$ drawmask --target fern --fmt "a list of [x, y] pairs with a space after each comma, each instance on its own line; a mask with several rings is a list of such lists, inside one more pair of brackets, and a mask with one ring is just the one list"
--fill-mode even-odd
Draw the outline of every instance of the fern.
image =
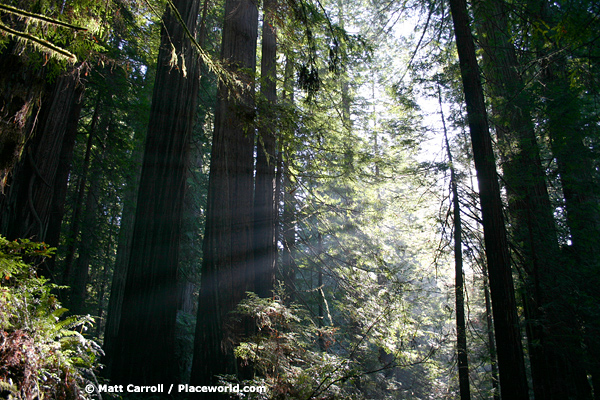
[[102, 354], [101, 346], [86, 337], [83, 332], [95, 322], [90, 316], [64, 316], [67, 311], [54, 296], [53, 290], [61, 288], [35, 275], [35, 267], [23, 260], [49, 256], [53, 250], [40, 243], [34, 243], [27, 240], [9, 241], [0, 236], [0, 337], [0, 388], [9, 391], [14, 398], [56, 398], [73, 399], [80, 398], [83, 393], [81, 389], [88, 381], [89, 373], [98, 367], [98, 356]]

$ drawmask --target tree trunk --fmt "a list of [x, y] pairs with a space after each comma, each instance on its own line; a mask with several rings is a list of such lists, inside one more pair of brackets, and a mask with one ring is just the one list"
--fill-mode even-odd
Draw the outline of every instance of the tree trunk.
[[[589, 121], [584, 117], [585, 101], [590, 99], [588, 89], [572, 85], [573, 74], [572, 65], [583, 60], [570, 59], [571, 55], [554, 39], [554, 35], [545, 35], [533, 42], [543, 71], [540, 76], [543, 100], [544, 124], [555, 160], [563, 194], [570, 245], [565, 246], [562, 260], [566, 267], [561, 287], [568, 301], [560, 305], [571, 322], [565, 329], [567, 335], [562, 335], [569, 341], [560, 343], [564, 349], [564, 362], [571, 370], [569, 377], [571, 381], [570, 392], [571, 398], [586, 399], [592, 397], [587, 377], [591, 375], [594, 399], [600, 398], [600, 323], [600, 315], [598, 311], [600, 278], [600, 193], [597, 176], [597, 158], [588, 142], [596, 140], [594, 131], [590, 132]], [[546, 25], [550, 31], [562, 27], [563, 10], [556, 8], [549, 2], [542, 0], [537, 1], [531, 0], [528, 4], [530, 15], [535, 19], [534, 23]], [[586, 361], [581, 365], [582, 358]]]
[[453, 203], [454, 247], [455, 269], [455, 293], [456, 315], [457, 339], [457, 352], [460, 396], [462, 400], [470, 400], [469, 366], [468, 361], [465, 314], [464, 286], [463, 273], [462, 234], [462, 228], [460, 208], [460, 200], [458, 196], [458, 185], [452, 158], [449, 141], [447, 135], [446, 127], [442, 105], [441, 91], [438, 86], [438, 95], [442, 124], [444, 131], [444, 136], [451, 173], [450, 179]]
[[[59, 162], [55, 179], [54, 189], [46, 239], [46, 243], [52, 247], [58, 247], [60, 242], [62, 224], [65, 211], [65, 204], [68, 192], [68, 184], [72, 169], [74, 153], [74, 149], [78, 132], [78, 124], [83, 104], [82, 98], [84, 90], [83, 86], [78, 86], [75, 96], [75, 104], [70, 113], [65, 135], [59, 158]], [[58, 283], [59, 281], [56, 275], [56, 256], [45, 261], [45, 268], [54, 283]]]
[[481, 82], [469, 20], [466, 2], [462, 0], [451, 0], [450, 5], [453, 20], [470, 131], [475, 165], [478, 178], [484, 237], [488, 266], [497, 345], [501, 395], [505, 398], [514, 400], [529, 399], [527, 382], [511, 268], [499, 186], [496, 173], [495, 158], [493, 152]]
[[276, 36], [273, 25], [273, 15], [277, 3], [273, 0], [266, 0], [263, 4], [264, 21], [262, 28], [261, 77], [261, 93], [264, 99], [263, 108], [263, 117], [258, 131], [254, 206], [255, 210], [254, 221], [254, 235], [255, 291], [259, 297], [271, 297], [275, 282], [277, 251], [275, 232], [276, 228], [275, 177], [276, 155], [276, 136], [273, 125], [270, 121], [272, 117], [272, 111], [277, 100], [277, 83], [276, 67], [277, 47]]
[[76, 249], [79, 242], [80, 216], [82, 210], [88, 171], [90, 166], [92, 149], [93, 142], [98, 130], [97, 126], [100, 119], [101, 99], [100, 95], [98, 95], [91, 122], [86, 145], [86, 150], [83, 162], [83, 166], [81, 174], [78, 179], [76, 190], [76, 199], [72, 212], [69, 233], [67, 237], [68, 245], [66, 250], [64, 266], [62, 277], [62, 282], [67, 284], [71, 282], [71, 272], [75, 258]]
[[519, 66], [513, 44], [509, 36], [506, 5], [492, 1], [478, 3], [476, 13], [481, 24], [482, 38], [481, 42], [484, 49], [484, 65], [491, 94], [491, 102], [495, 116], [494, 120], [503, 163], [503, 169], [509, 205], [509, 215], [511, 220], [513, 245], [518, 250], [515, 258], [525, 274], [524, 308], [535, 398], [552, 399], [566, 399], [572, 390], [574, 378], [567, 373], [568, 363], [566, 351], [573, 352], [564, 342], [572, 328], [572, 315], [560, 315], [553, 304], [566, 301], [557, 289], [557, 283], [564, 272], [561, 261], [554, 218], [531, 115], [531, 98], [519, 73]]
[[[170, 7], [164, 14], [156, 77], [141, 175], [131, 252], [128, 265], [118, 336], [115, 346], [112, 374], [114, 383], [153, 384], [177, 381], [178, 363], [175, 356], [175, 336], [177, 305], [177, 275], [181, 222], [191, 135], [195, 116], [199, 81], [197, 60], [189, 39]], [[174, 4], [190, 32], [195, 32], [198, 18], [199, 1], [175, 0]], [[170, 65], [173, 45], [178, 58], [177, 65]]]
[[87, 314], [85, 303], [87, 296], [87, 285], [89, 278], [89, 270], [95, 248], [97, 246], [96, 235], [98, 228], [97, 220], [99, 207], [98, 202], [98, 197], [100, 193], [101, 172], [102, 174], [101, 166], [105, 157], [106, 148], [98, 149], [101, 153], [94, 160], [85, 201], [85, 208], [82, 222], [81, 237], [78, 247], [78, 256], [75, 264], [76, 267], [69, 283], [71, 287], [69, 307], [71, 313], [76, 315]]
[[46, 87], [43, 68], [35, 69], [23, 62], [23, 58], [18, 54], [20, 47], [16, 40], [11, 40], [5, 48], [0, 53], [0, 192], [4, 193], [8, 178], [15, 165], [22, 156], [22, 152], [27, 140], [31, 138], [32, 121], [36, 120], [36, 115]]
[[[543, 78], [545, 87], [547, 126], [552, 152], [556, 160], [563, 194], [568, 226], [572, 245], [561, 260], [566, 266], [566, 271], [562, 276], [575, 284], [576, 290], [567, 286], [564, 290], [570, 301], [559, 305], [567, 311], [565, 318], [573, 323], [565, 327], [566, 334], [561, 335], [569, 341], [561, 343], [565, 351], [563, 362], [570, 366], [575, 376], [569, 376], [571, 398], [584, 399], [591, 398], [591, 391], [585, 375], [590, 372], [593, 381], [600, 378], [600, 348], [597, 344], [600, 339], [600, 325], [597, 305], [600, 301], [598, 293], [600, 269], [600, 215], [598, 211], [600, 195], [595, 180], [595, 162], [589, 148], [584, 145], [585, 137], [585, 130], [581, 124], [577, 95], [570, 89], [568, 73], [564, 68], [566, 61], [560, 58], [546, 67]], [[589, 372], [579, 371], [581, 358], [588, 358], [585, 367]], [[588, 343], [586, 353], [582, 349], [583, 343]], [[594, 384], [594, 397], [600, 390]], [[583, 321], [583, 325], [578, 327], [579, 321]]]
[[[283, 243], [282, 266], [282, 276], [288, 298], [290, 303], [296, 300], [296, 272], [294, 251], [296, 239], [296, 225], [295, 221], [296, 209], [296, 202], [294, 193], [296, 188], [293, 182], [295, 178], [291, 176], [290, 166], [292, 162], [292, 151], [290, 146], [280, 145], [282, 154], [283, 184], [283, 203], [282, 227], [283, 235], [282, 239]], [[293, 106], [294, 99], [293, 92], [293, 65], [288, 56], [285, 67], [284, 88], [284, 103], [289, 107]]]
[[489, 284], [487, 270], [484, 263], [482, 263], [483, 287], [484, 291], [485, 309], [486, 320], [491, 368], [491, 377], [493, 396], [493, 400], [500, 400], [499, 384], [499, 380], [497, 368], [497, 355], [494, 332], [491, 306], [489, 290]]
[[240, 323], [232, 324], [229, 314], [245, 296], [246, 291], [254, 289], [253, 252], [253, 209], [254, 131], [252, 127], [254, 116], [254, 71], [256, 67], [256, 45], [258, 26], [258, 12], [255, 2], [248, 0], [227, 0], [225, 4], [225, 18], [222, 41], [221, 58], [229, 64], [247, 86], [242, 90], [238, 87], [229, 88], [223, 84], [219, 86], [216, 110], [208, 192], [205, 233], [203, 247], [204, 253], [191, 382], [195, 384], [215, 384], [217, 374], [236, 374], [239, 370], [233, 355], [233, 348], [239, 337], [245, 335], [248, 327]]
[[[115, 341], [118, 335], [125, 284], [133, 237], [133, 230], [135, 223], [135, 215], [140, 176], [141, 172], [139, 166], [133, 174], [129, 177], [127, 184], [127, 188], [124, 195], [123, 206], [118, 237], [117, 252], [113, 273], [104, 336], [103, 349], [105, 353], [104, 361], [105, 367], [103, 374], [107, 377], [111, 377], [112, 363], [115, 357], [114, 352]], [[135, 165], [139, 165], [142, 160], [143, 153], [142, 149], [136, 148], [134, 155]]]
[[8, 193], [3, 203], [0, 225], [5, 236], [10, 240], [18, 238], [33, 238], [39, 241], [45, 240], [51, 213], [52, 198], [54, 193], [55, 178], [57, 173], [63, 140], [66, 132], [70, 114], [76, 99], [77, 77], [75, 71], [59, 77], [56, 81], [48, 90], [41, 107], [35, 135], [26, 145], [22, 157], [14, 171]]

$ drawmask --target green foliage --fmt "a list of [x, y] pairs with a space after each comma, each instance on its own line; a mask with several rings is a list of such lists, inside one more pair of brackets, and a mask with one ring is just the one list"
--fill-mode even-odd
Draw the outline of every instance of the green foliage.
[[37, 2], [4, 2], [0, 7], [3, 18], [0, 24], [0, 47], [5, 46], [9, 38], [17, 39], [23, 49], [19, 53], [26, 56], [24, 49], [31, 48], [35, 51], [30, 55], [32, 62], [47, 64], [49, 59], [58, 61], [57, 65], [62, 65], [92, 58], [91, 54], [97, 54], [104, 51], [102, 40], [106, 36], [108, 24], [115, 23], [115, 18], [120, 12], [113, 2], [93, 2], [84, 0], [74, 2], [64, 3], [62, 7], [58, 7], [52, 2], [41, 1]]
[[48, 249], [44, 243], [35, 243], [28, 240], [9, 241], [0, 235], [0, 389], [7, 391], [16, 399], [44, 398], [65, 399], [79, 399], [83, 394], [82, 388], [89, 379], [93, 377], [93, 371], [98, 365], [98, 357], [101, 353], [101, 349], [95, 342], [84, 337], [83, 332], [94, 322], [91, 317], [71, 316], [61, 319], [67, 310], [63, 308], [52, 291], [61, 288], [36, 275], [36, 269], [31, 260], [51, 256], [53, 249]]
[[257, 333], [238, 346], [235, 351], [236, 356], [253, 366], [260, 377], [243, 383], [247, 385], [267, 386], [270, 392], [264, 394], [254, 394], [256, 399], [296, 399], [319, 398], [325, 399], [342, 398], [361, 398], [349, 380], [353, 374], [351, 362], [327, 350], [336, 341], [336, 329], [329, 327], [318, 328], [306, 309], [297, 305], [287, 306], [281, 296], [267, 299], [259, 298], [251, 292], [247, 299], [238, 306], [238, 314], [251, 317], [256, 321]]
[[[39, 50], [43, 51], [52, 56], [59, 58], [63, 58], [69, 61], [74, 62], [78, 59], [74, 54], [39, 37], [28, 33], [13, 29], [0, 22], [0, 29], [3, 33], [21, 40]], [[85, 30], [87, 29], [64, 23], [58, 20], [22, 10], [6, 5], [0, 5], [0, 10], [16, 16], [24, 18], [30, 18], [35, 21], [43, 24], [47, 24], [65, 27], [70, 29], [79, 30]]]

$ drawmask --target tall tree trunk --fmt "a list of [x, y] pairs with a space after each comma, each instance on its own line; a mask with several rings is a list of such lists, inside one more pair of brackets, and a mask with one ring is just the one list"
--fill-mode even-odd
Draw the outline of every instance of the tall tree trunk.
[[[294, 193], [296, 188], [293, 182], [295, 178], [291, 176], [292, 150], [289, 146], [284, 146], [282, 142], [280, 147], [282, 155], [283, 194], [282, 237], [283, 247], [281, 271], [285, 287], [286, 293], [290, 302], [294, 301], [296, 297], [296, 269], [294, 261], [294, 251], [296, 239], [296, 227], [295, 220], [296, 202]], [[285, 66], [284, 89], [284, 96], [283, 101], [286, 106], [292, 107], [294, 102], [293, 89], [293, 65], [289, 55]]]
[[[573, 71], [571, 66], [581, 60], [570, 60], [569, 52], [565, 52], [562, 44], [550, 34], [537, 37], [533, 43], [543, 71], [540, 75], [545, 116], [544, 125], [556, 163], [564, 200], [564, 206], [569, 233], [570, 246], [565, 246], [563, 260], [566, 269], [561, 287], [568, 301], [561, 305], [572, 322], [568, 327], [567, 343], [561, 343], [565, 350], [565, 364], [571, 368], [571, 398], [584, 399], [591, 397], [587, 374], [591, 375], [594, 398], [600, 399], [600, 317], [598, 310], [600, 278], [600, 193], [597, 174], [597, 158], [587, 141], [595, 139], [583, 114], [585, 101], [589, 94], [586, 88], [578, 88], [572, 84]], [[551, 32], [562, 26], [565, 11], [544, 0], [530, 0], [527, 5], [534, 24], [547, 26]], [[580, 371], [582, 357], [585, 361], [583, 366], [588, 372]]]
[[47, 86], [44, 77], [45, 70], [43, 68], [35, 69], [30, 65], [26, 65], [19, 53], [22, 46], [15, 40], [11, 40], [0, 53], [0, 192], [4, 193], [8, 178], [15, 165], [22, 156], [23, 149], [28, 139], [30, 139], [32, 133], [31, 128], [36, 117], [42, 97]]
[[264, 99], [262, 121], [258, 130], [254, 206], [255, 211], [254, 220], [254, 234], [255, 292], [260, 297], [270, 297], [274, 288], [277, 256], [277, 249], [275, 233], [276, 229], [275, 178], [276, 154], [276, 135], [273, 124], [269, 122], [271, 118], [271, 113], [277, 100], [277, 77], [276, 73], [277, 43], [273, 24], [274, 20], [273, 16], [276, 6], [276, 0], [265, 0], [263, 4], [262, 48], [261, 57], [261, 93]]
[[123, 205], [123, 210], [121, 214], [117, 246], [117, 253], [112, 278], [106, 323], [104, 333], [103, 349], [105, 353], [104, 361], [105, 367], [103, 374], [108, 377], [111, 377], [112, 363], [115, 357], [114, 352], [116, 339], [118, 335], [124, 291], [127, 274], [127, 270], [131, 252], [131, 246], [133, 238], [133, 230], [135, 223], [135, 215], [140, 176], [141, 173], [140, 168], [143, 156], [143, 149], [137, 148], [133, 154], [134, 163], [137, 167], [133, 173], [128, 177], [127, 188], [124, 194]]
[[[317, 316], [318, 328], [323, 328], [324, 324], [324, 300], [325, 302], [323, 287], [323, 238], [321, 232], [318, 232], [319, 226], [318, 222], [314, 224], [317, 231], [317, 240], [316, 257], [316, 261], [315, 265], [317, 270], [317, 284], [316, 291], [318, 298], [318, 305]], [[321, 351], [326, 351], [324, 339], [322, 333], [320, 333], [318, 341], [319, 345]]]
[[82, 172], [78, 179], [76, 189], [76, 198], [72, 213], [69, 233], [67, 237], [68, 245], [66, 250], [64, 266], [62, 277], [62, 282], [68, 284], [71, 280], [71, 273], [78, 243], [79, 243], [80, 216], [82, 211], [88, 172], [91, 163], [92, 147], [95, 138], [98, 132], [98, 124], [100, 119], [101, 99], [100, 93], [98, 95], [88, 134]]
[[74, 314], [78, 315], [86, 313], [85, 303], [87, 296], [87, 285], [89, 278], [89, 268], [93, 257], [93, 253], [97, 245], [95, 240], [98, 227], [97, 223], [99, 206], [98, 201], [98, 197], [100, 193], [101, 169], [105, 155], [106, 149], [103, 145], [103, 149], [98, 149], [101, 153], [94, 160], [85, 201], [85, 208], [82, 220], [81, 238], [78, 247], [78, 256], [75, 265], [76, 266], [69, 283], [71, 287], [69, 306], [70, 311]]
[[283, 186], [284, 196], [284, 208], [282, 217], [283, 235], [282, 274], [286, 292], [290, 302], [295, 301], [297, 293], [296, 282], [295, 250], [296, 242], [296, 224], [295, 220], [296, 210], [296, 202], [294, 192], [296, 188], [293, 184], [290, 178], [290, 172], [289, 163], [291, 162], [288, 151], [283, 161], [284, 175], [284, 182]]
[[[175, 355], [175, 336], [177, 305], [177, 276], [181, 223], [191, 136], [195, 117], [199, 81], [197, 60], [189, 39], [172, 9], [168, 8], [164, 15], [157, 69], [137, 205], [131, 253], [129, 260], [118, 334], [115, 346], [112, 374], [113, 381], [117, 383], [152, 384], [177, 381], [178, 364]], [[195, 32], [198, 18], [199, 0], [174, 0], [174, 4], [190, 32]], [[178, 58], [176, 66], [170, 64], [173, 46]]]
[[465, 0], [450, 0], [450, 6], [453, 20], [471, 138], [475, 165], [477, 173], [486, 251], [490, 283], [497, 346], [501, 393], [502, 397], [517, 400], [529, 398], [524, 360], [508, 246], [499, 186], [497, 178], [494, 152], [493, 152], [481, 82], [467, 8]]
[[76, 71], [72, 71], [58, 78], [47, 90], [48, 95], [44, 97], [41, 107], [35, 135], [27, 144], [20, 161], [14, 172], [8, 193], [3, 202], [0, 224], [1, 230], [7, 238], [11, 239], [28, 237], [41, 241], [45, 240], [51, 212], [51, 207], [55, 181], [59, 163], [59, 158], [71, 111], [74, 106], [76, 98], [77, 76]]
[[[563, 362], [569, 366], [575, 376], [567, 375], [570, 379], [571, 398], [584, 399], [591, 398], [591, 392], [584, 371], [578, 371], [581, 366], [579, 361], [582, 357], [587, 359], [586, 366], [594, 384], [594, 396], [599, 392], [600, 380], [600, 330], [600, 314], [597, 306], [600, 301], [598, 290], [600, 283], [600, 213], [598, 209], [600, 202], [600, 196], [595, 179], [595, 162], [589, 148], [584, 145], [585, 137], [585, 129], [581, 125], [577, 94], [573, 93], [570, 87], [568, 73], [564, 68], [566, 61], [560, 57], [545, 68], [543, 80], [545, 87], [547, 126], [552, 152], [556, 160], [563, 194], [567, 220], [572, 246], [565, 253], [561, 260], [566, 266], [566, 271], [562, 276], [575, 284], [576, 289], [564, 289], [571, 302], [559, 305], [567, 311], [565, 318], [574, 322], [565, 328], [567, 335], [562, 334], [569, 342], [562, 342], [565, 352]], [[585, 342], [587, 347], [587, 354], [583, 353], [582, 347]], [[584, 322], [582, 326], [578, 326], [580, 321]]]
[[[105, 330], [106, 325], [104, 316], [107, 312], [108, 308], [108, 304], [106, 304], [105, 299], [106, 290], [111, 286], [110, 275], [112, 268], [111, 262], [113, 258], [112, 255], [115, 242], [110, 239], [106, 241], [104, 253], [104, 261], [102, 264], [102, 276], [98, 279], [96, 291], [97, 293], [97, 309], [96, 313], [98, 320], [96, 327], [96, 336], [97, 338], [101, 337], [101, 333]], [[120, 218], [121, 214], [119, 209], [115, 208], [111, 214], [109, 225], [111, 228], [115, 226], [118, 218]]]
[[440, 113], [444, 132], [444, 136], [450, 168], [450, 179], [453, 203], [454, 247], [455, 269], [455, 293], [456, 315], [457, 341], [457, 352], [459, 379], [459, 385], [461, 400], [470, 400], [471, 396], [470, 394], [469, 371], [467, 347], [465, 312], [463, 269], [462, 238], [462, 228], [460, 206], [460, 200], [458, 194], [458, 185], [447, 133], [444, 115], [442, 105], [441, 89], [438, 86], [438, 97], [440, 108]]
[[507, 10], [505, 3], [491, 2], [478, 2], [476, 9], [482, 37], [481, 43], [484, 49], [484, 67], [490, 89], [496, 132], [503, 161], [502, 165], [507, 191], [514, 247], [518, 249], [517, 260], [525, 274], [524, 307], [535, 398], [552, 399], [566, 399], [572, 391], [574, 378], [567, 373], [569, 361], [566, 352], [573, 352], [572, 346], [564, 346], [566, 338], [573, 337], [569, 331], [573, 329], [573, 315], [559, 315], [556, 303], [566, 301], [558, 290], [557, 282], [564, 273], [560, 259], [556, 228], [531, 114], [531, 98], [519, 73], [519, 66], [513, 44], [508, 34]]
[[222, 39], [221, 58], [229, 64], [247, 86], [243, 89], [220, 84], [218, 92], [209, 181], [201, 283], [191, 380], [195, 384], [215, 384], [217, 374], [237, 374], [238, 368], [233, 353], [233, 346], [240, 336], [245, 335], [248, 328], [245, 324], [231, 324], [230, 313], [245, 296], [246, 291], [254, 289], [253, 252], [253, 209], [254, 131], [252, 127], [254, 116], [254, 71], [256, 67], [256, 46], [258, 26], [258, 12], [255, 1], [247, 0], [227, 0], [225, 4], [225, 20]]
[[[68, 192], [68, 184], [72, 169], [74, 153], [74, 149], [78, 132], [78, 124], [83, 104], [82, 98], [84, 90], [83, 86], [78, 86], [75, 96], [75, 104], [70, 113], [65, 135], [59, 158], [59, 162], [55, 179], [54, 191], [52, 199], [52, 203], [45, 243], [52, 247], [58, 247], [60, 242], [62, 224], [65, 211], [65, 204]], [[45, 261], [45, 267], [54, 282], [58, 283], [59, 281], [56, 275], [56, 256]]]
[[490, 359], [491, 369], [491, 376], [493, 396], [493, 400], [500, 400], [499, 381], [497, 366], [497, 355], [494, 332], [491, 306], [489, 290], [489, 284], [487, 270], [485, 266], [485, 262], [482, 263], [483, 287], [484, 291], [485, 311], [488, 339]]

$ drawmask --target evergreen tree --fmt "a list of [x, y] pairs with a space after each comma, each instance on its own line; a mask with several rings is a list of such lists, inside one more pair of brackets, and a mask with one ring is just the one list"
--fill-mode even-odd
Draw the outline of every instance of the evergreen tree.
[[[187, 172], [190, 141], [194, 120], [199, 78], [196, 57], [186, 31], [195, 32], [199, 7], [199, 1], [174, 1], [174, 8], [167, 8], [163, 18], [163, 27], [157, 65], [157, 72], [141, 174], [131, 253], [128, 266], [118, 335], [115, 346], [112, 373], [113, 382], [122, 383], [159, 383], [176, 380], [177, 364], [175, 357], [175, 333], [177, 306], [177, 272], [179, 255], [180, 231]], [[181, 15], [185, 28], [179, 20], [176, 14]]]
[[216, 374], [235, 374], [238, 369], [233, 354], [233, 344], [251, 328], [247, 323], [232, 323], [230, 313], [245, 296], [246, 292], [254, 289], [255, 273], [253, 267], [253, 205], [254, 171], [254, 72], [256, 65], [256, 46], [258, 27], [258, 11], [255, 3], [249, 0], [226, 0], [225, 13], [221, 50], [221, 57], [238, 79], [233, 85], [221, 82], [219, 86], [212, 143], [205, 235], [203, 245], [203, 257], [201, 283], [197, 319], [191, 382], [205, 384], [216, 383]]
[[276, 132], [272, 122], [277, 117], [271, 113], [276, 109], [277, 93], [277, 41], [274, 24], [274, 15], [277, 3], [271, 0], [267, 0], [263, 5], [263, 14], [261, 64], [261, 101], [259, 105], [263, 115], [259, 117], [262, 121], [259, 127], [257, 138], [255, 187], [254, 202], [254, 238], [255, 292], [261, 297], [270, 297], [274, 288], [277, 256], [277, 248], [275, 232], [277, 221], [278, 206], [275, 201], [276, 165]]
[[454, 0], [450, 2], [460, 66], [476, 170], [478, 179], [485, 243], [485, 248], [488, 267], [498, 356], [501, 396], [513, 399], [528, 399], [527, 381], [519, 325], [509, 252], [495, 163], [482, 88], [466, 3], [462, 0]]

